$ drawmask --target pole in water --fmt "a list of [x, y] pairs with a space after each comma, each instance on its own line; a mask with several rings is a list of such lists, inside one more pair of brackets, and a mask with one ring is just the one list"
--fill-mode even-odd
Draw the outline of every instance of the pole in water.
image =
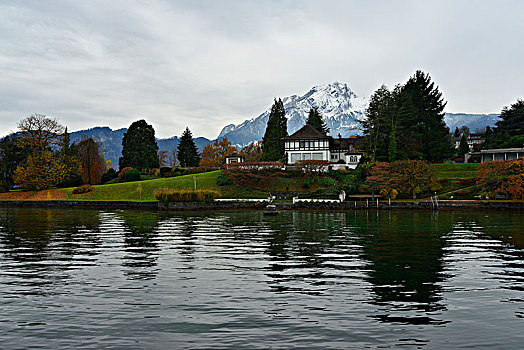
[[379, 202], [378, 198], [376, 199], [377, 209], [379, 206]]
[[369, 207], [369, 199], [366, 199], [366, 207]]
[[196, 182], [196, 176], [193, 176], [194, 182], [194, 189], [196, 192], [197, 187]]

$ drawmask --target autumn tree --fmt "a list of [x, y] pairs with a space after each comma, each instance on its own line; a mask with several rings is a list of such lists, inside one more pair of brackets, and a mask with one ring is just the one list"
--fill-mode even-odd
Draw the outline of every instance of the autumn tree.
[[414, 200], [417, 194], [423, 192], [437, 189], [439, 185], [436, 180], [436, 168], [425, 161], [417, 160], [401, 160], [390, 163], [379, 163], [371, 169], [371, 173], [367, 180], [375, 183], [379, 189], [387, 191], [395, 189], [401, 193], [410, 194]]
[[197, 148], [193, 139], [192, 134], [187, 126], [181, 137], [177, 149], [177, 158], [180, 163], [181, 167], [195, 167], [199, 165], [200, 159]]
[[251, 143], [245, 146], [240, 150], [239, 155], [244, 157], [246, 162], [256, 162], [260, 161], [262, 154], [262, 142], [251, 142]]
[[46, 189], [63, 181], [70, 175], [70, 170], [67, 163], [60, 155], [61, 149], [60, 144], [64, 134], [65, 128], [55, 119], [49, 118], [44, 115], [38, 114], [34, 114], [22, 120], [19, 124], [19, 146], [27, 149], [29, 154], [25, 161], [15, 169], [13, 178], [15, 182], [21, 185], [23, 189], [31, 189], [35, 190]]
[[84, 183], [94, 185], [101, 183], [102, 176], [105, 172], [105, 161], [102, 153], [100, 150], [99, 145], [94, 139], [90, 137], [79, 142], [78, 147], [78, 154], [81, 164], [81, 173]]
[[162, 151], [158, 151], [158, 155], [159, 165], [160, 167], [169, 165], [169, 156], [170, 158], [168, 151], [164, 150], [160, 150]]
[[493, 196], [499, 194], [504, 194], [508, 195], [513, 199], [524, 200], [524, 159], [500, 161], [492, 161], [481, 163], [477, 169], [476, 184], [484, 195]]
[[122, 156], [119, 160], [119, 165], [120, 169], [127, 167], [131, 167], [139, 170], [146, 169], [159, 168], [158, 147], [155, 136], [155, 129], [144, 120], [137, 120], [139, 121], [133, 122], [123, 137], [122, 142]]
[[202, 152], [202, 157], [200, 161], [200, 166], [213, 167], [218, 167], [222, 166], [225, 162], [225, 157], [238, 153], [237, 147], [232, 146], [230, 142], [227, 138], [223, 138], [223, 139], [219, 141], [218, 138], [213, 144], [209, 144], [205, 146]]

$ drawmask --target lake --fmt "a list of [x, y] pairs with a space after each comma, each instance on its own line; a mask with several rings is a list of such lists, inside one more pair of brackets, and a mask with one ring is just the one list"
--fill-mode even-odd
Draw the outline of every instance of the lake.
[[380, 347], [453, 348], [461, 347], [521, 348], [524, 341], [524, 218], [520, 211], [353, 211], [339, 212], [317, 211], [282, 211], [277, 217], [265, 217], [258, 211], [202, 212], [160, 212], [117, 210], [80, 210], [0, 208], [0, 285], [1, 297], [0, 344], [3, 349], [34, 348], [142, 348], [146, 349], [185, 348], [372, 348]]

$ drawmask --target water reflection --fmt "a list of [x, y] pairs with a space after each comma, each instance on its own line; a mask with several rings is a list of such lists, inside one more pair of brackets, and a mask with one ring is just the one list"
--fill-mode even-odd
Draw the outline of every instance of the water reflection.
[[157, 265], [157, 261], [160, 249], [158, 242], [158, 228], [160, 220], [166, 217], [167, 213], [152, 211], [118, 211], [115, 215], [121, 220], [121, 224], [124, 226], [123, 235], [124, 237], [123, 246], [125, 253], [122, 264], [124, 268], [124, 273], [130, 279], [141, 279], [146, 280], [155, 278], [158, 272]]
[[96, 257], [101, 241], [95, 233], [100, 223], [98, 212], [94, 211], [86, 211], [78, 216], [78, 212], [69, 210], [39, 209], [28, 211], [16, 208], [0, 210], [0, 229], [3, 233], [0, 237], [1, 254], [3, 263], [2, 267], [5, 283], [19, 286], [18, 293], [38, 294], [45, 293], [44, 289], [34, 287], [41, 287], [59, 282], [70, 277], [69, 271], [96, 264]]
[[414, 324], [443, 323], [442, 319], [427, 316], [428, 312], [442, 311], [446, 307], [441, 303], [442, 297], [442, 290], [441, 285], [447, 276], [443, 272], [443, 259], [446, 242], [443, 236], [453, 230], [453, 223], [443, 218], [438, 219], [434, 213], [424, 212], [416, 212], [410, 215], [400, 212], [393, 212], [372, 212], [354, 221], [354, 229], [361, 233], [361, 242], [363, 249], [362, 258], [370, 263], [366, 266], [368, 270], [366, 280], [371, 284], [374, 297], [372, 303], [379, 305], [379, 314], [372, 316], [385, 322], [392, 322]]

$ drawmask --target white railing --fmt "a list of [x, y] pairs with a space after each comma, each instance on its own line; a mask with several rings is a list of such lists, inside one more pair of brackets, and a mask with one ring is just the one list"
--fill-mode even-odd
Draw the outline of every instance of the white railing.
[[342, 202], [338, 199], [301, 199], [297, 197], [293, 197], [293, 204], [301, 202], [312, 203], [340, 203]]

